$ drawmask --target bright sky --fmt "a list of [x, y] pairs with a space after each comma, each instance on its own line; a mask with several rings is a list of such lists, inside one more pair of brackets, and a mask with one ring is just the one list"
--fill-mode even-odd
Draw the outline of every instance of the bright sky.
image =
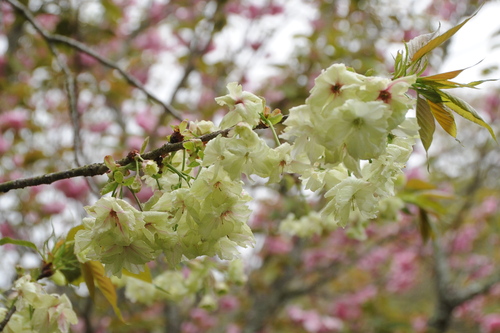
[[[486, 3], [478, 13], [457, 32], [453, 38], [449, 50], [449, 56], [441, 68], [441, 72], [445, 72], [465, 68], [476, 64], [482, 60], [481, 63], [461, 73], [456, 81], [464, 83], [481, 79], [496, 78], [500, 78], [500, 22], [499, 18], [500, 10], [500, 1]], [[486, 77], [482, 75], [481, 71], [492, 66], [498, 67], [496, 71], [489, 73]], [[499, 82], [492, 82], [483, 84], [481, 87], [485, 87], [489, 85], [494, 85], [498, 86]], [[496, 44], [498, 48], [492, 48]], [[493, 37], [496, 32], [497, 35]]]

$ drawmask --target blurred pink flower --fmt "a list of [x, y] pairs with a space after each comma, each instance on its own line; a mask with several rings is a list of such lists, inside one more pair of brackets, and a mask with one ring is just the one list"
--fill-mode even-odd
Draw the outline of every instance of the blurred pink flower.
[[105, 131], [113, 123], [105, 121], [103, 121], [96, 123], [92, 123], [88, 125], [89, 130], [92, 132], [97, 133], [101, 133]]
[[144, 138], [139, 136], [129, 136], [127, 140], [127, 149], [132, 150], [137, 149], [135, 150], [140, 150], [141, 147], [144, 141]]
[[199, 327], [206, 329], [213, 327], [217, 324], [217, 319], [213, 316], [211, 316], [209, 312], [203, 309], [197, 308], [190, 310], [190, 315], [192, 319], [196, 322]]
[[151, 133], [156, 127], [158, 120], [158, 116], [152, 113], [150, 109], [147, 109], [140, 112], [136, 115], [135, 119], [138, 125], [144, 129], [147, 133]]
[[88, 185], [86, 181], [82, 179], [76, 179], [64, 179], [56, 182], [55, 187], [66, 195], [66, 197], [81, 201], [85, 199], [89, 193], [89, 189]]
[[94, 65], [98, 64], [98, 60], [97, 60], [93, 57], [85, 53], [78, 53], [79, 61], [80, 59], [81, 64], [85, 66], [90, 67]]
[[54, 30], [57, 24], [60, 20], [60, 16], [52, 14], [44, 13], [43, 13], [36, 16], [37, 21], [47, 30], [51, 31]]
[[9, 150], [11, 146], [11, 142], [10, 142], [7, 140], [0, 134], [0, 154], [4, 154], [5, 153]]
[[481, 319], [481, 332], [484, 333], [500, 333], [500, 314], [488, 314]]
[[387, 283], [387, 289], [392, 292], [403, 292], [411, 288], [414, 284], [416, 280], [417, 271], [416, 262], [417, 257], [416, 253], [410, 250], [406, 250], [395, 254], [391, 264], [389, 275], [389, 280]]
[[134, 39], [133, 44], [136, 48], [143, 50], [150, 50], [154, 52], [159, 52], [165, 49], [165, 44], [162, 37], [157, 29], [150, 29], [145, 32], [141, 34], [136, 38]]
[[310, 310], [306, 311], [295, 306], [291, 306], [293, 307], [289, 307], [287, 311], [290, 319], [295, 322], [302, 324], [304, 328], [307, 332], [316, 333], [338, 332], [342, 330], [343, 326], [343, 322], [339, 319], [334, 317], [328, 316], [321, 316], [316, 310]]
[[292, 243], [290, 239], [280, 236], [268, 236], [266, 239], [264, 248], [268, 251], [269, 254], [285, 254], [291, 251], [292, 247], [293, 247]]
[[226, 330], [226, 333], [241, 333], [242, 330], [241, 329], [238, 325], [232, 323], [230, 324], [229, 324]]
[[472, 248], [474, 240], [477, 238], [478, 234], [477, 227], [475, 226], [469, 225], [460, 229], [453, 240], [451, 246], [452, 251], [461, 253], [470, 252]]
[[66, 206], [64, 202], [57, 201], [47, 204], [45, 204], [42, 206], [42, 210], [44, 213], [53, 215], [55, 214], [59, 214], [64, 210]]
[[229, 295], [225, 295], [219, 299], [219, 305], [222, 310], [227, 311], [231, 311], [239, 307], [239, 301], [235, 296]]
[[181, 326], [181, 332], [184, 333], [201, 333], [201, 331], [194, 323], [188, 322], [183, 322]]
[[11, 111], [5, 112], [0, 114], [0, 128], [6, 129], [10, 129], [19, 130], [26, 127], [27, 120], [29, 119], [27, 110], [16, 109]]
[[424, 317], [420, 316], [413, 318], [411, 322], [413, 330], [416, 333], [423, 333], [427, 331], [427, 321]]
[[16, 233], [14, 228], [7, 222], [4, 222], [0, 224], [0, 233], [2, 237], [6, 237], [17, 238], [17, 233]]

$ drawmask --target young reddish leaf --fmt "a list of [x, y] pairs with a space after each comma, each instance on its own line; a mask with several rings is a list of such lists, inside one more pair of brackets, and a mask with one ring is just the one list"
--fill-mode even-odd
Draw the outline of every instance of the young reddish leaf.
[[434, 118], [427, 100], [422, 97], [418, 94], [417, 101], [416, 111], [417, 121], [420, 128], [419, 132], [422, 143], [426, 151], [427, 152], [431, 145], [433, 139], [433, 135], [435, 130], [435, 125]]
[[411, 60], [412, 62], [416, 62], [421, 59], [425, 55], [441, 45], [449, 39], [465, 24], [473, 17], [476, 15], [474, 14], [460, 24], [450, 29], [446, 32], [439, 36], [434, 38], [416, 52], [413, 56]]
[[497, 140], [495, 134], [492, 129], [477, 113], [471, 106], [464, 101], [443, 91], [439, 91], [439, 93], [443, 99], [443, 101], [447, 107], [451, 108], [450, 109], [466, 119], [471, 121], [487, 129], [495, 140]]
[[423, 77], [421, 79], [429, 80], [434, 81], [439, 81], [452, 79], [459, 75], [459, 74], [466, 69], [457, 70], [444, 73]]
[[[117, 296], [115, 288], [109, 277], [105, 276], [105, 271], [103, 266], [100, 262], [96, 261], [88, 261], [82, 265], [86, 268], [82, 269], [84, 277], [88, 287], [89, 287], [89, 281], [91, 285], [96, 284], [108, 302], [109, 302], [118, 318], [122, 321], [124, 321], [120, 311], [117, 305]], [[89, 292], [90, 294], [90, 287]]]
[[432, 113], [434, 117], [444, 130], [450, 135], [456, 139], [457, 130], [455, 121], [453, 115], [450, 110], [448, 110], [446, 106], [442, 104], [438, 104], [428, 101], [429, 106]]

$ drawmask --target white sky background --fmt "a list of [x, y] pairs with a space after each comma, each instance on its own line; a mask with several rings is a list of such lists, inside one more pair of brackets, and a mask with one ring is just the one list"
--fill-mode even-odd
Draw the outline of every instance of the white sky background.
[[[445, 72], [470, 67], [482, 60], [480, 64], [466, 70], [459, 75], [456, 81], [463, 83], [475, 81], [480, 79], [495, 78], [500, 78], [500, 34], [493, 37], [494, 33], [500, 31], [500, 1], [486, 3], [478, 13], [455, 34], [449, 47], [449, 55], [442, 67], [440, 72]], [[481, 72], [482, 70], [495, 65], [498, 69], [484, 77]], [[482, 89], [494, 85], [498, 88], [499, 82], [490, 82], [480, 86]], [[496, 43], [499, 47], [491, 49]]]

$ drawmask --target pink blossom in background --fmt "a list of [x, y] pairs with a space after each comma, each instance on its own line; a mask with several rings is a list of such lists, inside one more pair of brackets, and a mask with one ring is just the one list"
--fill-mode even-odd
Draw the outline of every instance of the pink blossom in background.
[[423, 333], [427, 332], [427, 319], [421, 316], [419, 316], [412, 319], [412, 323], [413, 332], [418, 333]]
[[137, 68], [131, 68], [130, 70], [130, 74], [133, 76], [143, 84], [146, 84], [148, 80], [149, 74], [149, 68], [139, 68], [135, 67]]
[[193, 323], [189, 322], [183, 322], [181, 326], [181, 332], [184, 333], [199, 333], [203, 332]]
[[341, 260], [344, 254], [339, 251], [331, 251], [331, 249], [308, 249], [303, 252], [302, 259], [307, 270], [308, 269], [312, 269], [319, 266], [319, 267], [332, 264], [336, 261]]
[[412, 287], [416, 281], [417, 273], [417, 269], [416, 262], [417, 256], [415, 252], [411, 250], [407, 250], [395, 254], [390, 268], [389, 275], [389, 280], [387, 283], [387, 289], [391, 292], [395, 292], [397, 293], [406, 291]]
[[163, 42], [163, 39], [159, 33], [158, 29], [149, 29], [134, 39], [133, 44], [136, 48], [143, 50], [149, 50], [155, 52], [159, 52], [165, 50], [166, 48]]
[[496, 93], [488, 95], [485, 99], [485, 104], [483, 108], [484, 111], [488, 114], [491, 121], [495, 121], [498, 118], [500, 110], [500, 97], [497, 92]]
[[268, 236], [266, 239], [264, 247], [270, 255], [271, 254], [285, 254], [291, 251], [293, 245], [290, 239], [280, 236]]
[[387, 261], [391, 254], [390, 249], [386, 247], [378, 247], [369, 253], [359, 261], [358, 267], [369, 272], [374, 273], [378, 271], [383, 263]]
[[138, 125], [142, 128], [148, 133], [150, 133], [156, 128], [158, 121], [158, 116], [153, 113], [149, 108], [138, 113], [135, 117], [135, 119]]
[[241, 333], [242, 331], [240, 327], [237, 325], [232, 323], [230, 324], [229, 324], [226, 330], [226, 333]]
[[151, 25], [155, 25], [157, 24], [169, 14], [166, 10], [168, 8], [166, 4], [158, 3], [160, 2], [153, 2], [150, 6], [148, 14]]
[[361, 306], [353, 296], [347, 295], [335, 300], [335, 303], [333, 307], [333, 315], [345, 321], [351, 321], [357, 319], [362, 315], [362, 311]]
[[29, 118], [27, 110], [17, 109], [11, 111], [0, 113], [0, 129], [10, 129], [19, 130], [25, 128], [27, 124]]
[[342, 320], [334, 317], [328, 316], [324, 316], [320, 315], [317, 311], [313, 310], [303, 310], [296, 306], [292, 306], [287, 309], [288, 317], [294, 322], [301, 324], [307, 332], [315, 333], [339, 332], [343, 329], [343, 324]]
[[483, 314], [486, 298], [482, 295], [474, 298], [464, 303], [457, 307], [453, 313], [453, 316], [459, 318], [480, 318]]
[[64, 202], [56, 201], [49, 204], [45, 204], [42, 206], [42, 210], [44, 213], [53, 215], [55, 214], [59, 214], [64, 211], [64, 210], [66, 206]]
[[[17, 238], [17, 233], [16, 233], [14, 228], [8, 223], [6, 222], [4, 222], [0, 224], [0, 235], [1, 233], [2, 237], [6, 237]], [[5, 247], [7, 245], [6, 243]]]
[[100, 121], [102, 122], [93, 123], [89, 124], [88, 127], [90, 131], [96, 133], [100, 133], [104, 132], [110, 127], [112, 123], [110, 122], [104, 121]]
[[36, 15], [36, 19], [40, 25], [47, 30], [52, 31], [54, 30], [57, 24], [60, 20], [60, 16], [52, 14], [44, 13]]
[[141, 202], [145, 202], [153, 195], [153, 191], [150, 187], [144, 186], [140, 189], [142, 190], [135, 194]]
[[4, 154], [5, 153], [9, 150], [11, 146], [11, 142], [10, 142], [7, 140], [0, 134], [0, 154]]
[[15, 15], [12, 6], [11, 6], [5, 2], [0, 3], [0, 11], [2, 15], [2, 25], [6, 26], [11, 24], [14, 23], [15, 19]]
[[206, 329], [213, 327], [217, 324], [217, 319], [213, 316], [211, 316], [209, 312], [203, 309], [197, 308], [190, 310], [190, 315], [191, 317], [196, 323], [199, 327]]
[[139, 136], [129, 136], [127, 139], [127, 146], [129, 150], [135, 150], [133, 149], [140, 150], [144, 141], [144, 138]]
[[472, 250], [474, 240], [478, 237], [477, 226], [468, 225], [458, 230], [456, 235], [452, 242], [451, 246], [451, 250], [454, 252], [464, 253], [469, 252]]
[[90, 67], [99, 63], [95, 58], [87, 54], [83, 53], [78, 53], [78, 55], [77, 55], [79, 59], [81, 64], [85, 66]]
[[55, 187], [66, 195], [66, 197], [81, 201], [87, 198], [89, 192], [89, 188], [87, 182], [82, 179], [71, 178], [73, 179], [65, 179], [55, 182], [54, 185]]
[[480, 324], [482, 333], [500, 333], [500, 314], [490, 314], [483, 317]]
[[239, 307], [240, 304], [238, 299], [234, 296], [230, 295], [224, 295], [226, 296], [222, 296], [219, 300], [219, 305], [221, 310], [227, 311], [231, 311]]

